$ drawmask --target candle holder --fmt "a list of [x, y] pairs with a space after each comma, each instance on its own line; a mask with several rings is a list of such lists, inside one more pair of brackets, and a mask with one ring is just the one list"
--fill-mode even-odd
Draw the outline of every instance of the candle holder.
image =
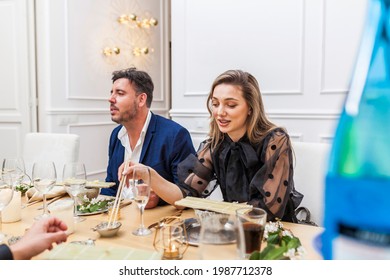
[[167, 260], [181, 260], [189, 245], [187, 239], [187, 234], [185, 226], [183, 221], [178, 217], [169, 216], [164, 218], [160, 220], [159, 225], [156, 230], [153, 244], [155, 249], [162, 253], [162, 259]]

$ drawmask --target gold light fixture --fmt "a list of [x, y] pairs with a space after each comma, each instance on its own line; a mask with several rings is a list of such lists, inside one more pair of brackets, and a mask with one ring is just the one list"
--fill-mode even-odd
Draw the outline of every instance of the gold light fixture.
[[102, 51], [105, 56], [119, 55], [120, 53], [120, 48], [118, 47], [105, 47]]
[[138, 56], [145, 55], [149, 54], [150, 51], [148, 47], [138, 48], [140, 47], [135, 47], [132, 52], [134, 56]]
[[153, 26], [157, 26], [158, 24], [158, 20], [152, 17], [148, 18], [140, 18], [136, 15], [132, 13], [128, 15], [126, 15], [124, 14], [118, 17], [117, 21], [121, 24], [133, 25], [134, 26], [141, 28], [149, 28]]
[[118, 10], [116, 20], [115, 30], [118, 35], [112, 35], [112, 38], [106, 40], [106, 42], [102, 47], [101, 53], [107, 63], [113, 65], [122, 64], [129, 65], [131, 64], [144, 67], [152, 62], [154, 57], [154, 44], [151, 39], [155, 29], [159, 23], [157, 19], [153, 17], [147, 12], [142, 12], [140, 8], [134, 8], [133, 6], [132, 12]]

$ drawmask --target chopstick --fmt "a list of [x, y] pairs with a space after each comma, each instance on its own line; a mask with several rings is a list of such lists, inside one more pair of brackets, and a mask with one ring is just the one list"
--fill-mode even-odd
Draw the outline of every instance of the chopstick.
[[[115, 199], [112, 209], [109, 219], [107, 227], [110, 228], [116, 223], [118, 211], [119, 211], [120, 205], [119, 205], [122, 198], [123, 191], [123, 187], [127, 176], [122, 175]], [[124, 168], [124, 172], [128, 170], [129, 161], [126, 161], [125, 164]]]

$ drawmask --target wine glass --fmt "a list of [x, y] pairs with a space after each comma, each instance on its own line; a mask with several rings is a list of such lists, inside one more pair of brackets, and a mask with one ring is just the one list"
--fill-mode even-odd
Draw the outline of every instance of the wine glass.
[[238, 226], [237, 218], [233, 215], [216, 213], [212, 215], [202, 218], [199, 239], [199, 258], [203, 260], [216, 260], [239, 259], [245, 259], [245, 245], [244, 234], [242, 228]]
[[77, 223], [81, 222], [85, 220], [85, 218], [80, 217], [77, 215], [78, 195], [85, 190], [86, 180], [86, 175], [85, 164], [78, 162], [74, 162], [72, 163], [67, 163], [64, 165], [62, 178], [63, 178], [65, 186], [67, 187], [67, 192], [70, 194], [74, 201], [74, 211], [73, 209], [74, 222]]
[[139, 236], [143, 236], [151, 234], [151, 230], [150, 230], [144, 226], [143, 215], [145, 207], [149, 199], [151, 187], [150, 186], [150, 171], [148, 167], [144, 166], [136, 166], [133, 171], [132, 192], [133, 192], [134, 200], [137, 204], [140, 211], [140, 218], [141, 222], [139, 228], [132, 232], [135, 235]]
[[4, 175], [2, 176], [10, 176], [10, 180], [12, 180], [12, 184], [13, 184], [15, 188], [16, 186], [21, 184], [25, 175], [25, 167], [24, 160], [21, 158], [6, 158], [3, 160], [2, 167], [2, 171]]
[[32, 170], [32, 178], [34, 186], [43, 196], [43, 213], [35, 218], [37, 220], [50, 216], [47, 210], [46, 195], [53, 187], [56, 181], [57, 176], [56, 175], [56, 170], [54, 162], [50, 161], [43, 161], [41, 162], [34, 162]]
[[[6, 179], [3, 182], [0, 178], [0, 245], [3, 241], [3, 240], [6, 236], [6, 234], [2, 233], [2, 210], [9, 204], [12, 199], [14, 191], [14, 187], [12, 183], [9, 182], [12, 182], [8, 180], [8, 183]], [[3, 180], [4, 178], [4, 174], [2, 174], [3, 176]]]
[[2, 171], [4, 174], [4, 176], [9, 176], [9, 180], [11, 180], [14, 187], [16, 190], [16, 187], [21, 185], [25, 176], [26, 177], [24, 160], [21, 158], [6, 158], [3, 160], [2, 167]]

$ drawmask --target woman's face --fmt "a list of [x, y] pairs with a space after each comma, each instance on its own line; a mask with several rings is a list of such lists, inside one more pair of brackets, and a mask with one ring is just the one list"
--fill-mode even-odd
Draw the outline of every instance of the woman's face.
[[246, 133], [247, 125], [246, 121], [248, 116], [250, 112], [250, 109], [246, 101], [243, 96], [242, 92], [239, 86], [232, 85], [228, 84], [220, 84], [214, 88], [212, 99], [212, 110], [213, 116], [219, 128], [222, 133], [227, 133], [232, 140], [236, 142]]

